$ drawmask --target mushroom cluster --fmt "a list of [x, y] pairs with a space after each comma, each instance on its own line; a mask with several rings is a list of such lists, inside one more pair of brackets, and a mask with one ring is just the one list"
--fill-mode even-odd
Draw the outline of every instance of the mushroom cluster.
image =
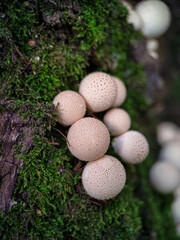
[[[126, 177], [126, 173], [124, 167], [118, 159], [112, 156], [106, 154], [110, 144], [110, 133], [114, 138], [112, 145], [115, 152], [126, 162], [134, 164], [142, 162], [148, 154], [149, 148], [146, 138], [140, 133], [136, 131], [129, 131], [131, 124], [131, 120], [129, 114], [123, 109], [118, 107], [125, 101], [127, 92], [123, 81], [104, 72], [94, 72], [89, 74], [80, 82], [79, 89], [79, 93], [72, 91], [64, 91], [59, 93], [54, 99], [53, 103], [55, 106], [57, 111], [58, 121], [62, 126], [70, 126], [67, 136], [68, 147], [73, 156], [74, 156], [80, 160], [88, 162], [84, 168], [82, 174], [82, 182], [85, 190], [89, 196], [100, 200], [104, 200], [112, 198], [119, 194], [125, 185]], [[103, 122], [94, 117], [85, 116], [87, 109], [88, 115], [108, 110], [104, 115]]]
[[180, 130], [177, 125], [171, 122], [163, 122], [158, 125], [157, 130], [157, 138], [158, 142], [162, 147], [159, 154], [159, 158], [157, 162], [151, 167], [150, 172], [150, 179], [151, 183], [155, 189], [159, 192], [164, 194], [169, 193], [174, 193], [175, 199], [172, 205], [172, 212], [175, 222], [177, 225], [177, 231], [180, 236]]
[[144, 0], [140, 2], [133, 8], [131, 4], [125, 1], [121, 1], [122, 5], [127, 8], [128, 11], [127, 22], [132, 25], [135, 30], [140, 30], [142, 33], [147, 39], [147, 50], [150, 56], [156, 59], [159, 57], [157, 52], [159, 43], [157, 39], [155, 39], [163, 35], [168, 29], [170, 25], [171, 21], [171, 14], [169, 8], [163, 1], [157, 0]]

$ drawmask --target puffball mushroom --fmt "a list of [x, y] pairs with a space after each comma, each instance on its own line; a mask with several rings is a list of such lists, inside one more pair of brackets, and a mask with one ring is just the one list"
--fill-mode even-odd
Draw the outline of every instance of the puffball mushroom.
[[114, 102], [117, 94], [117, 87], [114, 81], [111, 77], [111, 76], [105, 73], [101, 72], [93, 72], [86, 76], [81, 82], [79, 88], [79, 92], [84, 98], [86, 102], [87, 106], [87, 108], [93, 112], [100, 112], [106, 110], [110, 108]]
[[146, 43], [147, 50], [150, 56], [156, 59], [160, 58], [159, 57], [159, 54], [155, 51], [158, 49], [159, 43], [156, 39], [148, 39], [147, 41], [147, 45]]
[[114, 109], [110, 109], [104, 116], [103, 120], [106, 126], [110, 132], [112, 136], [116, 136], [120, 135], [125, 132], [129, 129], [131, 124], [131, 120], [129, 115], [125, 110], [118, 108], [112, 108]]
[[121, 105], [122, 105], [122, 104], [125, 100], [127, 93], [126, 88], [124, 84], [120, 79], [116, 77], [112, 77], [112, 78], [114, 81], [116, 85], [117, 89], [117, 94], [115, 100], [112, 105], [111, 107], [117, 107]]
[[176, 138], [178, 134], [178, 129], [177, 125], [171, 122], [164, 122], [160, 123], [157, 127], [157, 131], [156, 129], [157, 135], [157, 139], [159, 144], [164, 145], [162, 144], [168, 143], [168, 142], [173, 140], [176, 139]]
[[155, 189], [161, 193], [170, 193], [174, 191], [178, 186], [180, 181], [180, 175], [177, 169], [172, 165], [166, 162], [160, 161], [159, 161], [152, 166], [150, 170], [150, 180]]
[[108, 155], [104, 155], [104, 156], [100, 158], [97, 160], [90, 162], [88, 162], [83, 171], [82, 176], [82, 181], [84, 188], [87, 193], [87, 194], [96, 199], [100, 200], [104, 200], [112, 198], [119, 194], [123, 188], [125, 184], [126, 180], [126, 175], [125, 170], [123, 166], [119, 160], [114, 157]]
[[88, 118], [83, 118], [74, 123], [70, 128], [67, 135], [68, 145], [68, 147], [71, 153], [77, 158], [81, 160], [88, 161], [92, 161], [97, 159], [103, 156], [106, 152], [109, 146], [110, 142], [110, 136], [108, 130], [104, 124], [101, 121], [94, 118], [86, 117]]
[[142, 162], [147, 156], [149, 152], [149, 145], [144, 135], [137, 131], [131, 130], [132, 131], [128, 131], [117, 137], [113, 139], [112, 145], [114, 149], [114, 150], [123, 160], [132, 164], [137, 164]]
[[157, 50], [159, 46], [159, 42], [155, 39], [148, 39], [146, 44], [148, 52], [149, 51], [156, 51]]
[[142, 29], [143, 25], [143, 22], [141, 18], [136, 11], [132, 10], [128, 10], [128, 14], [127, 21], [128, 23], [133, 25], [133, 27], [136, 31]]
[[168, 7], [164, 2], [157, 0], [144, 0], [146, 1], [142, 1], [136, 5], [135, 10], [139, 15], [141, 18], [143, 22], [142, 29], [143, 35], [150, 38], [154, 37], [158, 37], [165, 33], [169, 27], [170, 25], [171, 20], [171, 16], [170, 11]]
[[160, 153], [159, 158], [173, 165], [179, 170], [180, 170], [180, 140], [176, 140], [169, 142], [164, 145], [161, 149]]
[[84, 100], [82, 96], [76, 92], [68, 90], [67, 91], [63, 91], [61, 92], [54, 98], [53, 103], [56, 107], [57, 105], [58, 115], [58, 122], [64, 126], [68, 126], [72, 124], [78, 120], [84, 117], [86, 110], [86, 105]]
[[180, 223], [180, 197], [177, 197], [173, 203], [172, 206], [172, 212], [174, 219], [176, 223]]

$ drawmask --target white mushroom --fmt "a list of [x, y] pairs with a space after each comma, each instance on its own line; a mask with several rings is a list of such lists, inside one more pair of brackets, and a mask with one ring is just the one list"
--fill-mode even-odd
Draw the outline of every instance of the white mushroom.
[[159, 45], [159, 43], [157, 39], [148, 39], [146, 45], [148, 51], [156, 51], [158, 49]]
[[110, 108], [114, 102], [117, 94], [117, 87], [114, 81], [111, 77], [111, 76], [105, 73], [101, 72], [95, 72], [86, 76], [81, 82], [79, 88], [79, 92], [84, 98], [86, 102], [87, 106], [87, 108], [94, 112], [100, 112], [106, 110]]
[[132, 24], [133, 27], [136, 31], [142, 29], [143, 27], [143, 22], [141, 18], [137, 12], [133, 10], [128, 10], [127, 22], [130, 24]]
[[161, 149], [160, 153], [159, 158], [160, 159], [167, 162], [172, 164], [173, 165], [178, 169], [180, 170], [180, 140], [175, 140], [170, 142], [169, 142], [164, 145]]
[[149, 145], [144, 135], [137, 131], [132, 131], [132, 130], [124, 133], [118, 137], [114, 138], [112, 145], [114, 149], [115, 152], [125, 161], [133, 164], [137, 164], [143, 161], [147, 156], [149, 152]]
[[129, 115], [125, 110], [118, 108], [112, 108], [114, 109], [110, 109], [104, 116], [103, 120], [106, 126], [110, 132], [112, 136], [116, 136], [120, 135], [125, 132], [129, 129], [131, 124], [131, 120]]
[[125, 170], [123, 166], [118, 159], [108, 155], [105, 155], [97, 160], [87, 163], [87, 164], [84, 169], [82, 175], [82, 182], [84, 187], [87, 194], [96, 199], [103, 200], [112, 198], [119, 194], [123, 188], [125, 184], [126, 179], [126, 175]]
[[178, 186], [180, 181], [180, 176], [178, 170], [172, 165], [166, 162], [160, 161], [159, 161], [152, 166], [150, 170], [150, 180], [155, 189], [161, 193], [170, 193], [174, 191]]
[[112, 77], [113, 81], [114, 80], [117, 87], [117, 94], [114, 102], [113, 103], [111, 107], [117, 107], [121, 105], [122, 105], [122, 104], [125, 100], [127, 93], [125, 85], [120, 79], [116, 77]]
[[157, 0], [147, 0], [139, 2], [135, 8], [136, 11], [140, 16], [143, 22], [142, 31], [145, 36], [150, 38], [153, 37], [158, 37], [165, 33], [169, 27], [170, 25], [171, 20], [171, 16], [170, 11], [168, 7], [164, 2]]
[[58, 122], [64, 126], [68, 126], [72, 124], [78, 120], [84, 117], [86, 110], [86, 105], [84, 100], [82, 96], [76, 92], [72, 91], [64, 91], [60, 93], [54, 98], [53, 103], [57, 108], [58, 112]]
[[88, 161], [92, 161], [97, 159], [103, 156], [106, 152], [109, 146], [110, 140], [110, 136], [108, 130], [104, 124], [101, 121], [94, 118], [86, 117], [88, 118], [83, 118], [79, 120], [71, 126], [68, 133], [67, 138], [69, 144], [68, 147], [71, 153], [77, 158], [81, 160]]
[[156, 129], [157, 135], [157, 137], [158, 143], [162, 145], [177, 138], [178, 134], [178, 130], [179, 130], [176, 124], [175, 124], [171, 122], [164, 122], [160, 123], [157, 127], [157, 131]]
[[172, 206], [172, 212], [174, 219], [174, 220], [176, 223], [180, 223], [180, 197], [177, 197], [173, 203]]

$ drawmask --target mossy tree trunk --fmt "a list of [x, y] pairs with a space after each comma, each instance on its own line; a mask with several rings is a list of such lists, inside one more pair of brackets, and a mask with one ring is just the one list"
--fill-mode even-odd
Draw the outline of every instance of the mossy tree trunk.
[[[68, 130], [56, 123], [56, 118], [52, 104], [53, 97], [60, 91], [68, 89], [77, 90], [80, 80], [88, 73], [94, 71], [104, 71], [120, 78], [125, 82], [128, 90], [128, 97], [123, 106], [129, 113], [132, 119], [132, 129], [142, 130], [146, 135], [146, 128], [140, 127], [145, 118], [145, 113], [147, 106], [144, 96], [145, 86], [145, 78], [141, 65], [134, 61], [132, 54], [131, 41], [140, 37], [126, 21], [127, 11], [118, 1], [99, 0], [95, 1], [84, 0], [74, 1], [30, 0], [21, 2], [16, 0], [11, 3], [6, 0], [0, 3], [0, 55], [1, 70], [0, 91], [0, 141], [1, 145], [0, 158], [1, 191], [0, 202], [2, 210], [9, 210], [1, 213], [0, 233], [1, 239], [98, 239], [151, 239], [152, 231], [157, 232], [158, 239], [164, 239], [164, 232], [158, 233], [158, 228], [151, 218], [146, 220], [143, 212], [147, 207], [141, 200], [137, 186], [143, 185], [143, 190], [147, 195], [143, 200], [147, 203], [151, 213], [151, 203], [154, 199], [147, 180], [147, 170], [154, 157], [149, 158], [149, 163], [139, 169], [124, 163], [127, 173], [127, 183], [121, 194], [113, 200], [103, 202], [92, 199], [85, 193], [81, 183], [81, 176], [82, 168], [78, 169], [74, 168], [78, 162], [68, 151], [66, 141], [59, 133], [57, 129], [66, 134]], [[157, 212], [157, 206], [152, 205], [154, 215], [161, 229], [164, 225], [163, 219]], [[138, 172], [144, 177], [139, 185]], [[117, 157], [110, 146], [108, 153]], [[102, 114], [98, 114], [98, 118], [102, 119]], [[146, 227], [150, 222], [150, 228]]]

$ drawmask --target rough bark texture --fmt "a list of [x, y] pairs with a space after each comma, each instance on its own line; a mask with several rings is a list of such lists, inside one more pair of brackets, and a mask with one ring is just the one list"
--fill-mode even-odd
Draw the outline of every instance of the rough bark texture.
[[[36, 122], [36, 128], [33, 124], [34, 120], [32, 116], [23, 120], [21, 115], [19, 115], [17, 110], [5, 110], [0, 113], [0, 144], [1, 144], [0, 163], [0, 208], [4, 211], [8, 210], [15, 203], [11, 200], [16, 181], [17, 171], [22, 167], [23, 163], [17, 156], [17, 153], [20, 157], [25, 151], [29, 151], [33, 144], [33, 135], [38, 132], [37, 127], [40, 127], [40, 123]], [[2, 106], [7, 107], [8, 103], [7, 101], [1, 101]], [[26, 111], [26, 106], [23, 106]]]

